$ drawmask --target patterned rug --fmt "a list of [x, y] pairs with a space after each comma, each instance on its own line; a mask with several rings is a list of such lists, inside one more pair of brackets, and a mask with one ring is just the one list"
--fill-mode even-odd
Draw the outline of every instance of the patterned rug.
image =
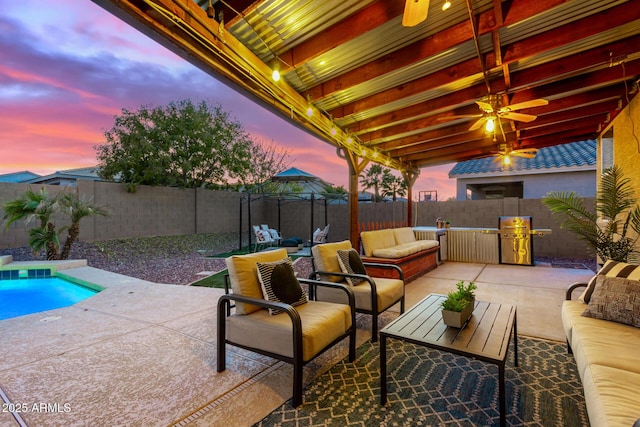
[[[394, 340], [388, 340], [388, 403], [382, 408], [380, 404], [379, 345], [368, 342], [358, 348], [356, 362], [350, 363], [345, 359], [320, 377], [304, 391], [304, 405], [293, 410], [289, 400], [255, 426], [499, 426], [498, 399], [498, 368], [494, 365]], [[573, 357], [567, 354], [565, 344], [526, 337], [518, 337], [519, 367], [513, 367], [513, 347], [509, 352], [506, 370], [507, 425], [515, 426], [589, 426], [582, 388]]]

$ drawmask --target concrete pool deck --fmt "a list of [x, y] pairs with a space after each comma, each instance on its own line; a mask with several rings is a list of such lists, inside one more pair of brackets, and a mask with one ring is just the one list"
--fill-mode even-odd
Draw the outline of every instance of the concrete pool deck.
[[[216, 373], [216, 304], [223, 290], [153, 283], [85, 266], [63, 271], [67, 275], [106, 287], [104, 291], [73, 306], [0, 321], [0, 395], [3, 401], [23, 410], [14, 414], [0, 411], [0, 426], [45, 426], [102, 425], [153, 426], [183, 425], [196, 426], [246, 426], [258, 421], [291, 397], [292, 371], [290, 365], [230, 346], [227, 352], [227, 370], [221, 373]], [[519, 332], [525, 335], [543, 336], [535, 327], [561, 340], [562, 330], [553, 313], [559, 310], [567, 286], [573, 282], [587, 279], [594, 274], [587, 270], [457, 263], [446, 263], [407, 286], [407, 307], [412, 306], [420, 298], [431, 292], [447, 292], [460, 279], [475, 280], [479, 287], [478, 298], [498, 298], [518, 304]], [[311, 381], [347, 354], [346, 344], [342, 343], [304, 368], [305, 384]], [[358, 345], [368, 339], [370, 316], [358, 316]], [[384, 323], [396, 316], [392, 314], [382, 318]], [[542, 310], [550, 310], [552, 315], [546, 316]]]

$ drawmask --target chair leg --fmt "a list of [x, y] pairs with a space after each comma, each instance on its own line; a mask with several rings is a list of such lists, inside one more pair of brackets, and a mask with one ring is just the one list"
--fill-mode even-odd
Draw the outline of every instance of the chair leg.
[[372, 316], [372, 333], [371, 342], [377, 342], [378, 340], [378, 314], [374, 312]]
[[405, 297], [403, 294], [403, 296], [400, 303], [400, 313], [403, 314], [405, 310]]
[[294, 360], [293, 367], [294, 371], [293, 380], [293, 391], [292, 404], [293, 408], [296, 408], [302, 404], [302, 395], [303, 393], [302, 389], [303, 373], [303, 365], [301, 360]]

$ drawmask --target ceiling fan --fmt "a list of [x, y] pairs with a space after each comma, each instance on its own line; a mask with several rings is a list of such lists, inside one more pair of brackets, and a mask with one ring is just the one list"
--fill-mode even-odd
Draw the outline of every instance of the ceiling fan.
[[495, 154], [494, 162], [501, 161], [505, 165], [509, 165], [511, 162], [511, 157], [520, 157], [530, 159], [535, 158], [538, 150], [535, 148], [513, 149], [511, 144], [504, 143], [506, 144], [498, 144], [498, 150]]
[[522, 113], [515, 111], [521, 109], [543, 106], [548, 104], [548, 101], [544, 99], [536, 99], [510, 105], [502, 106], [501, 101], [502, 97], [497, 95], [490, 95], [484, 100], [479, 100], [475, 101], [483, 113], [471, 115], [450, 116], [442, 119], [447, 120], [458, 118], [479, 118], [470, 126], [469, 131], [474, 131], [485, 125], [486, 132], [493, 132], [496, 127], [500, 122], [501, 119], [505, 119], [524, 122], [530, 122], [538, 118], [535, 115]]
[[428, 12], [430, 0], [406, 0], [404, 12], [402, 21], [402, 25], [406, 27], [412, 27], [426, 20]]

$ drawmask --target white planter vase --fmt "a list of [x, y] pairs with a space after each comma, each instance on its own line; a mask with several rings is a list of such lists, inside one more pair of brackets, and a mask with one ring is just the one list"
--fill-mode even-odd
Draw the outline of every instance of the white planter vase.
[[470, 318], [473, 312], [475, 304], [475, 301], [471, 301], [461, 312], [458, 312], [446, 310], [442, 310], [442, 314], [443, 322], [447, 325], [456, 328], [462, 328]]

